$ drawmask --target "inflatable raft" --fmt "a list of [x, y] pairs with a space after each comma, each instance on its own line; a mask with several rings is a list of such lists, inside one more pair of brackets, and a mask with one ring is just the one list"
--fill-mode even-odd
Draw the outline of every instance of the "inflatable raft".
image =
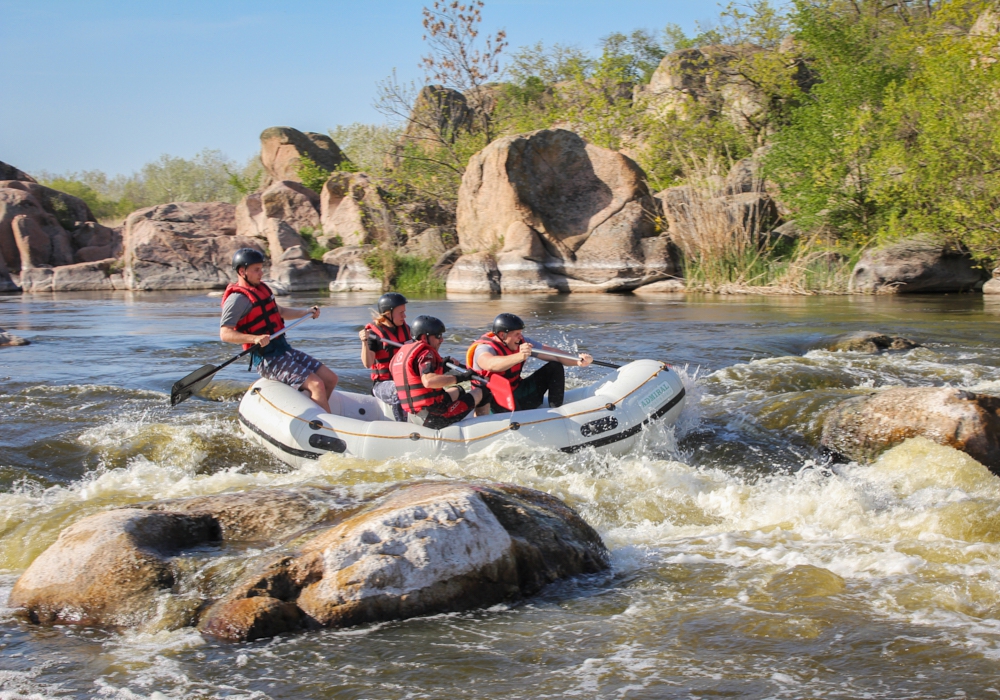
[[438, 431], [411, 423], [394, 422], [389, 407], [370, 395], [336, 391], [331, 398], [331, 413], [326, 413], [301, 392], [279, 382], [260, 378], [239, 403], [239, 420], [246, 435], [290, 465], [300, 467], [329, 453], [380, 461], [401, 456], [460, 458], [487, 448], [500, 441], [515, 441], [522, 445], [573, 452], [587, 448], [618, 454], [628, 451], [639, 438], [640, 431], [653, 420], [673, 424], [682, 410], [686, 391], [678, 374], [665, 363], [640, 359], [623, 366], [588, 386], [567, 390], [563, 406], [551, 409], [546, 403], [536, 409], [470, 418]]

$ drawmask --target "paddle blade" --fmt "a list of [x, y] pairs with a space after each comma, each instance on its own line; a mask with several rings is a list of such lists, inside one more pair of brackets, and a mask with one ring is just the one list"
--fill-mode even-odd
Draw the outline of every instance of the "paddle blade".
[[497, 404], [506, 408], [510, 411], [515, 411], [515, 400], [508, 380], [497, 374], [490, 375], [490, 377], [487, 385], [491, 392]]
[[190, 396], [204, 388], [212, 381], [213, 375], [220, 369], [213, 365], [209, 364], [200, 368], [174, 383], [171, 390], [170, 405], [174, 406], [188, 399]]

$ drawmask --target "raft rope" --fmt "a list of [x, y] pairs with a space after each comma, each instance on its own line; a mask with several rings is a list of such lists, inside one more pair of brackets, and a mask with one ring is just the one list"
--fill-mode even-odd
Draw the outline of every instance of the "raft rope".
[[[293, 419], [307, 423], [312, 428], [327, 430], [338, 435], [396, 440], [411, 440], [420, 439], [451, 443], [470, 443], [488, 438], [526, 426], [567, 419], [600, 411], [609, 410], [614, 411], [616, 405], [622, 402], [655, 378], [664, 370], [670, 367], [665, 363], [661, 363], [660, 369], [630, 391], [616, 400], [602, 406], [565, 415], [559, 415], [527, 422], [511, 423], [506, 427], [479, 436], [466, 438], [454, 438], [427, 436], [421, 435], [416, 432], [404, 435], [381, 435], [366, 433], [358, 433], [326, 426], [316, 419], [311, 421], [286, 411], [267, 399], [258, 388], [251, 390], [253, 394], [270, 406], [276, 411]], [[371, 421], [371, 423], [379, 423], [384, 421]], [[321, 424], [317, 428], [316, 423]]]

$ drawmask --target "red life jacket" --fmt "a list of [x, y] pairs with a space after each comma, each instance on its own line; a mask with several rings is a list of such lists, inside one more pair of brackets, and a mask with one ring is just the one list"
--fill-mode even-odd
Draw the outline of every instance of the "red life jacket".
[[[473, 342], [468, 351], [466, 365], [471, 368], [474, 362], [474, 356], [477, 344], [485, 344], [492, 348], [497, 356], [508, 356], [518, 354], [518, 350], [510, 350], [506, 344], [490, 332]], [[493, 372], [483, 369], [479, 373], [488, 380], [494, 374], [500, 375], [509, 382], [511, 391], [515, 389], [520, 382], [524, 363], [523, 361], [501, 372]]]
[[430, 389], [422, 384], [419, 363], [429, 354], [434, 363], [434, 374], [444, 374], [443, 359], [427, 342], [418, 341], [403, 347], [395, 354], [390, 363], [390, 371], [403, 409], [410, 413], [417, 413], [429, 406], [448, 399], [448, 394], [442, 389]]
[[[272, 335], [285, 327], [272, 292], [268, 286], [262, 282], [256, 287], [246, 287], [235, 284], [228, 284], [221, 301], [223, 306], [230, 293], [238, 292], [244, 295], [250, 300], [252, 305], [250, 311], [237, 322], [235, 329], [241, 333], [257, 335], [266, 333]], [[250, 343], [244, 343], [242, 349], [247, 350], [254, 346]]]
[[[383, 343], [381, 349], [375, 352], [374, 359], [371, 369], [371, 377], [373, 382], [379, 382], [391, 380], [392, 376], [389, 366], [393, 357], [400, 348]], [[411, 339], [410, 328], [406, 323], [399, 327], [393, 326], [391, 328], [370, 322], [365, 328], [382, 340], [387, 339], [397, 343], [403, 344]]]

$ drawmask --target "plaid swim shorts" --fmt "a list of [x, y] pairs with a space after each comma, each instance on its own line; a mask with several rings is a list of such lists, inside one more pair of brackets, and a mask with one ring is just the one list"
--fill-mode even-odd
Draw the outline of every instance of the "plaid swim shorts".
[[274, 357], [266, 357], [262, 359], [257, 369], [260, 376], [287, 384], [298, 389], [309, 375], [317, 371], [322, 363], [303, 352], [290, 348], [283, 353]]

